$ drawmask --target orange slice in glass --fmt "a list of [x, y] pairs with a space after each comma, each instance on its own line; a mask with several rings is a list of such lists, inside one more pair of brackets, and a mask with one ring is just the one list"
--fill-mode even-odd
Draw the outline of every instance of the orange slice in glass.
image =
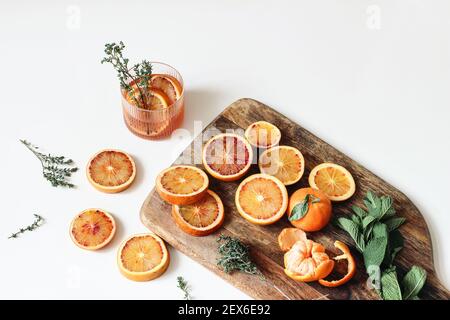
[[208, 190], [206, 195], [202, 199], [195, 203], [190, 205], [185, 205], [179, 206], [175, 204], [172, 208], [172, 216], [179, 227], [186, 233], [196, 236], [205, 236], [210, 234], [217, 230], [222, 225], [224, 218], [224, 208], [221, 199], [215, 192]]
[[121, 273], [127, 278], [134, 281], [148, 281], [156, 278], [163, 274], [169, 265], [170, 259], [169, 253], [162, 239], [153, 234], [138, 234], [132, 236], [124, 241], [120, 246], [118, 251], [117, 262]]
[[311, 172], [309, 176], [309, 183], [312, 188], [318, 189], [324, 193], [333, 201], [343, 201], [349, 199], [354, 193], [356, 188], [354, 180], [352, 176], [348, 170], [341, 166], [333, 163], [324, 163], [315, 167]]
[[236, 191], [235, 200], [236, 206], [241, 216], [250, 222], [260, 225], [266, 225], [271, 224], [279, 220], [284, 214], [287, 208], [288, 202], [288, 194], [286, 188], [282, 182], [275, 177], [265, 174], [255, 174], [243, 180]]
[[249, 143], [242, 137], [238, 135], [229, 133], [216, 135], [204, 145], [202, 158], [204, 166], [208, 173], [217, 179], [224, 181], [234, 181], [240, 179], [249, 169], [253, 160], [253, 150]]
[[162, 199], [172, 204], [179, 205], [185, 205], [195, 203], [204, 197], [207, 193], [209, 182], [208, 177], [204, 171], [194, 166], [178, 165], [163, 170], [158, 176], [156, 180], [156, 190]]
[[89, 182], [97, 189], [103, 192], [110, 193], [115, 193], [120, 192], [128, 188], [134, 180], [136, 175], [136, 167], [134, 161], [131, 156], [124, 152], [119, 150], [110, 149], [106, 149], [97, 153], [89, 160], [86, 171]]
[[157, 89], [163, 92], [167, 96], [168, 100], [167, 99], [168, 105], [172, 104], [180, 98], [182, 93], [182, 87], [178, 80], [174, 77], [169, 75], [163, 74], [152, 74], [150, 82], [151, 89]]
[[114, 235], [116, 230], [116, 226], [114, 218], [110, 214], [103, 210], [99, 209], [87, 209], [77, 215], [72, 221], [70, 228], [70, 235], [73, 242], [80, 248], [88, 250], [96, 250], [102, 248], [110, 242]]
[[250, 143], [252, 145], [259, 148], [268, 148], [272, 147], [276, 145], [280, 142], [281, 137], [281, 133], [279, 129], [271, 123], [264, 121], [257, 121], [248, 126], [245, 132], [245, 137]]
[[259, 167], [261, 172], [274, 176], [286, 185], [291, 185], [299, 181], [303, 175], [305, 166], [304, 158], [302, 154], [298, 149], [288, 146], [276, 146], [264, 151], [259, 158]]

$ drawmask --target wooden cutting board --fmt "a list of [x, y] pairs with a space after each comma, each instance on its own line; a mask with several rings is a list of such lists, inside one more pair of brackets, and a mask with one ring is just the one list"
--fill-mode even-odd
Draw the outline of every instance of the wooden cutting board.
[[[283, 271], [283, 253], [278, 249], [277, 236], [282, 229], [291, 226], [285, 217], [274, 225], [264, 227], [251, 224], [242, 218], [237, 211], [234, 203], [235, 191], [240, 181], [227, 183], [210, 178], [210, 188], [218, 193], [224, 203], [226, 219], [223, 226], [217, 233], [204, 237], [194, 237], [184, 233], [176, 226], [171, 216], [171, 206], [163, 201], [154, 189], [150, 192], [141, 209], [141, 221], [152, 231], [160, 236], [176, 249], [189, 256], [252, 297], [258, 299], [378, 299], [377, 293], [366, 286], [367, 278], [360, 255], [354, 252], [359, 267], [356, 276], [347, 284], [338, 288], [326, 288], [317, 283], [298, 283], [287, 277]], [[282, 139], [280, 144], [293, 146], [299, 149], [304, 155], [306, 166], [303, 178], [295, 185], [288, 187], [289, 194], [300, 187], [308, 186], [307, 178], [311, 169], [316, 165], [325, 162], [334, 162], [345, 166], [353, 175], [357, 184], [356, 194], [348, 201], [333, 204], [334, 215], [348, 215], [352, 204], [363, 206], [362, 198], [369, 189], [379, 194], [392, 196], [399, 215], [407, 218], [407, 222], [400, 230], [405, 239], [405, 246], [395, 261], [401, 274], [415, 263], [428, 271], [427, 283], [420, 295], [422, 299], [449, 299], [449, 293], [437, 278], [433, 265], [432, 246], [426, 223], [420, 212], [405, 195], [348, 157], [276, 111], [255, 100], [249, 99], [240, 99], [228, 107], [204, 129], [203, 134], [199, 135], [177, 160], [175, 164], [194, 164], [201, 168], [201, 146], [213, 135], [233, 129], [243, 130], [254, 121], [264, 120], [274, 124], [282, 131]], [[220, 233], [240, 238], [251, 247], [252, 257], [265, 276], [265, 281], [258, 277], [237, 272], [230, 275], [223, 272], [216, 266], [217, 252], [217, 239]], [[319, 242], [332, 251], [334, 240], [340, 240], [352, 245], [351, 240], [346, 233], [330, 224], [322, 231], [308, 234], [309, 238]], [[257, 166], [253, 165], [247, 176], [257, 172]]]

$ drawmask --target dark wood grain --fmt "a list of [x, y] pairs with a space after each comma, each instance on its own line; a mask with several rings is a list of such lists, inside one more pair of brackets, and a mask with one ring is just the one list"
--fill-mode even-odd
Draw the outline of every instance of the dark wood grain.
[[[216, 233], [206, 237], [199, 238], [188, 235], [179, 230], [174, 223], [170, 214], [171, 207], [163, 201], [153, 189], [141, 208], [141, 219], [144, 224], [174, 247], [200, 263], [254, 298], [259, 299], [378, 299], [377, 293], [366, 285], [367, 279], [360, 256], [355, 252], [359, 268], [356, 276], [347, 284], [338, 288], [328, 289], [314, 282], [309, 284], [294, 282], [283, 273], [283, 253], [278, 249], [277, 236], [282, 229], [290, 225], [285, 218], [273, 225], [263, 227], [254, 225], [243, 219], [236, 211], [234, 201], [235, 191], [240, 181], [227, 183], [211, 179], [210, 188], [220, 195], [224, 203], [226, 217], [223, 227]], [[362, 198], [368, 190], [392, 196], [399, 215], [407, 218], [407, 222], [400, 230], [405, 239], [405, 246], [396, 260], [400, 276], [414, 264], [421, 266], [428, 271], [427, 283], [421, 293], [422, 299], [449, 299], [449, 293], [437, 278], [433, 265], [432, 246], [426, 222], [414, 204], [401, 192], [331, 146], [281, 114], [259, 102], [251, 99], [240, 99], [228, 107], [214, 120], [205, 129], [179, 157], [175, 163], [194, 164], [201, 168], [201, 148], [211, 135], [232, 130], [243, 132], [246, 127], [254, 121], [265, 120], [276, 125], [282, 132], [281, 144], [297, 147], [303, 153], [306, 164], [305, 174], [298, 183], [288, 188], [290, 193], [298, 188], [308, 186], [307, 178], [311, 169], [322, 162], [334, 162], [345, 166], [353, 175], [357, 184], [356, 194], [348, 201], [333, 204], [333, 215], [348, 215], [352, 204], [363, 206]], [[253, 248], [252, 256], [265, 276], [265, 281], [257, 277], [240, 273], [230, 275], [223, 272], [216, 266], [217, 240], [220, 233], [241, 238]], [[329, 225], [319, 232], [309, 233], [308, 237], [321, 243], [332, 251], [334, 240], [341, 240], [347, 243], [353, 243], [343, 231]], [[249, 174], [258, 172], [255, 164]]]

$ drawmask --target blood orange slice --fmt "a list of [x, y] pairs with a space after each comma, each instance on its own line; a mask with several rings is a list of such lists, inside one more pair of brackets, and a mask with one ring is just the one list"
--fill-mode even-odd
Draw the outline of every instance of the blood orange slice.
[[134, 180], [136, 175], [136, 167], [133, 159], [126, 153], [122, 151], [111, 149], [107, 149], [101, 151], [96, 154], [89, 160], [86, 171], [89, 182], [97, 189], [103, 192], [110, 193], [115, 193], [120, 192], [128, 188]]
[[288, 202], [288, 195], [287, 190], [283, 183], [275, 177], [265, 174], [255, 174], [244, 179], [239, 186], [236, 192], [235, 199], [236, 206], [242, 217], [255, 224], [262, 225], [266, 225], [271, 224], [279, 220], [284, 214], [287, 208]]
[[253, 160], [253, 151], [249, 143], [242, 137], [238, 135], [229, 133], [217, 135], [210, 139], [205, 145], [203, 149], [203, 156], [202, 158], [205, 169], [214, 177], [223, 181], [234, 181], [241, 178], [249, 169]]
[[190, 205], [185, 205], [179, 206], [175, 204], [172, 208], [172, 216], [179, 227], [186, 233], [196, 236], [205, 236], [210, 234], [217, 230], [222, 225], [224, 218], [224, 209], [223, 204], [219, 196], [215, 192], [208, 190], [206, 195], [202, 199], [195, 203]]
[[128, 279], [136, 281], [148, 281], [157, 278], [165, 272], [169, 264], [170, 260], [169, 253], [162, 239], [153, 234], [138, 234], [130, 237], [121, 244], [118, 251], [117, 262], [121, 273]]
[[116, 226], [114, 218], [110, 214], [103, 210], [99, 209], [86, 209], [77, 215], [72, 221], [70, 228], [70, 236], [74, 243], [80, 248], [88, 250], [96, 250], [102, 248], [110, 242], [114, 235], [116, 230]]
[[250, 143], [252, 145], [259, 148], [269, 148], [274, 146], [278, 144], [281, 138], [281, 133], [279, 129], [274, 125], [268, 122], [264, 121], [258, 121], [253, 123], [247, 128], [245, 132], [245, 136]]
[[179, 205], [185, 205], [195, 203], [204, 197], [207, 193], [209, 182], [208, 177], [204, 171], [194, 166], [178, 165], [163, 170], [158, 176], [156, 180], [156, 189], [162, 199], [172, 204]]
[[309, 176], [309, 183], [312, 188], [319, 189], [328, 196], [331, 201], [343, 201], [349, 199], [354, 194], [356, 187], [353, 177], [348, 170], [341, 166], [333, 163], [323, 163], [323, 164], [316, 166], [311, 172]]
[[288, 146], [276, 146], [264, 151], [259, 158], [259, 167], [261, 172], [275, 176], [277, 178], [286, 185], [291, 185], [299, 181], [303, 175], [305, 166], [305, 162], [302, 154], [298, 149]]
[[174, 77], [169, 75], [163, 74], [152, 74], [150, 82], [151, 89], [158, 89], [164, 93], [168, 98], [168, 105], [172, 104], [179, 99], [182, 93], [182, 87], [179, 81]]

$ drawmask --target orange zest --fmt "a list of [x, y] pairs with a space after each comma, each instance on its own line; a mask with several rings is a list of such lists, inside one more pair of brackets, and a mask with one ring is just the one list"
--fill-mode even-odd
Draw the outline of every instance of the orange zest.
[[351, 279], [352, 279], [356, 272], [356, 263], [350, 251], [350, 250], [346, 244], [340, 241], [335, 241], [334, 246], [342, 252], [342, 254], [338, 256], [334, 257], [334, 260], [347, 260], [348, 265], [347, 272], [345, 276], [338, 280], [328, 281], [324, 279], [320, 279], [319, 282], [322, 285], [328, 287], [337, 287], [342, 285], [346, 283]]

